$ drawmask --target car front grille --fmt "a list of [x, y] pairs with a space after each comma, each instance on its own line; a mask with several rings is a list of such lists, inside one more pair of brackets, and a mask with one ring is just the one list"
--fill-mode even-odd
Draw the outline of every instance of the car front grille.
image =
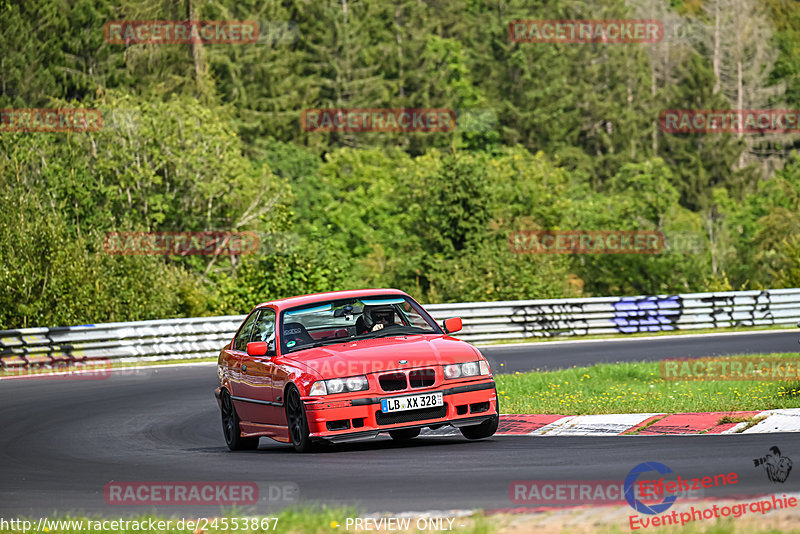
[[407, 411], [385, 413], [381, 411], [376, 411], [376, 421], [378, 425], [386, 425], [433, 419], [439, 419], [447, 416], [448, 406], [445, 402], [444, 406], [419, 409]]
[[420, 388], [433, 386], [435, 381], [435, 373], [434, 369], [423, 369], [419, 370], [416, 370], [409, 372], [409, 380], [411, 388]]
[[429, 368], [425, 369], [414, 370], [407, 373], [399, 371], [392, 373], [380, 375], [378, 379], [380, 385], [383, 391], [391, 392], [404, 390], [409, 388], [421, 388], [430, 387], [435, 384], [435, 378], [436, 374], [434, 369]]
[[379, 384], [384, 391], [397, 391], [407, 389], [407, 382], [406, 375], [400, 371], [396, 373], [385, 374], [379, 376]]

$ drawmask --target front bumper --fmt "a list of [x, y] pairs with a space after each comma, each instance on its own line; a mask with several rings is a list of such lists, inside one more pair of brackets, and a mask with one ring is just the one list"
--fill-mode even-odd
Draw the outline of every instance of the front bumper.
[[[367, 393], [368, 396], [344, 398], [303, 397], [311, 437], [332, 442], [342, 442], [373, 438], [380, 433], [392, 430], [450, 425], [458, 427], [479, 424], [498, 415], [495, 382], [490, 378], [465, 383], [445, 384], [437, 387], [386, 394]], [[382, 414], [380, 400], [435, 392], [442, 392], [445, 406]]]

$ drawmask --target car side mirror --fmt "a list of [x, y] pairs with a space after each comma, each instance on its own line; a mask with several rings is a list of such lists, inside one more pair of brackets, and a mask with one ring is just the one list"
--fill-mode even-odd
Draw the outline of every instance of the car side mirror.
[[445, 319], [443, 324], [443, 328], [446, 334], [449, 334], [460, 331], [463, 327], [462, 320], [459, 316], [455, 318], [451, 318]]
[[274, 356], [275, 354], [274, 347], [270, 347], [270, 343], [264, 342], [251, 342], [247, 344], [247, 354], [251, 356]]

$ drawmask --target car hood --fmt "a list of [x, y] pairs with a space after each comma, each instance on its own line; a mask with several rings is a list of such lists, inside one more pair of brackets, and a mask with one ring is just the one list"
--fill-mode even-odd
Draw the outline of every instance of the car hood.
[[[308, 369], [315, 372], [323, 379], [352, 376], [402, 369], [411, 369], [419, 367], [475, 361], [481, 357], [478, 350], [467, 343], [445, 335], [409, 335], [403, 336], [361, 340], [309, 349], [287, 355], [286, 358], [305, 365]], [[401, 359], [408, 363], [400, 363]]]

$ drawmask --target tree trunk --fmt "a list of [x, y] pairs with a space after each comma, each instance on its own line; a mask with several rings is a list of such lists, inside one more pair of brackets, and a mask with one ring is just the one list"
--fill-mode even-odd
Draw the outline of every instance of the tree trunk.
[[[652, 133], [652, 155], [655, 156], [658, 154], [658, 137], [659, 120], [655, 119], [652, 123], [653, 124]], [[651, 71], [651, 91], [652, 101], [656, 102], [657, 87], [656, 84], [656, 73], [654, 67]]]
[[400, 8], [398, 5], [395, 9], [395, 17], [398, 27], [396, 35], [396, 38], [398, 46], [397, 52], [398, 62], [398, 82], [399, 86], [398, 91], [398, 95], [402, 98], [405, 96], [404, 87], [405, 82], [404, 77], [403, 64], [404, 60], [403, 55], [403, 43], [402, 34], [400, 30], [401, 25], [400, 20]]
[[720, 89], [721, 71], [720, 67], [721, 63], [721, 45], [720, 41], [721, 37], [719, 3], [715, 3], [714, 24], [713, 62], [713, 70], [716, 78], [713, 90], [713, 94], [717, 94]]
[[[741, 113], [744, 104], [743, 97], [743, 90], [744, 92], [743, 83], [742, 60], [741, 54], [737, 60], [737, 110]], [[745, 151], [742, 151], [739, 156], [738, 169], [743, 169], [745, 162]], [[744, 134], [741, 128], [737, 135], [741, 139]]]
[[[202, 42], [190, 38], [190, 48], [194, 64], [194, 69], [195, 79], [198, 84], [200, 84], [203, 71], [202, 48]], [[196, 23], [196, 13], [192, 5], [192, 0], [186, 0], [186, 19], [192, 23]]]
[[713, 210], [709, 208], [708, 212], [706, 222], [707, 233], [709, 238], [709, 246], [710, 246], [712, 274], [715, 275], [717, 274], [717, 262], [716, 247], [714, 231], [713, 226], [714, 223], [713, 218]]

